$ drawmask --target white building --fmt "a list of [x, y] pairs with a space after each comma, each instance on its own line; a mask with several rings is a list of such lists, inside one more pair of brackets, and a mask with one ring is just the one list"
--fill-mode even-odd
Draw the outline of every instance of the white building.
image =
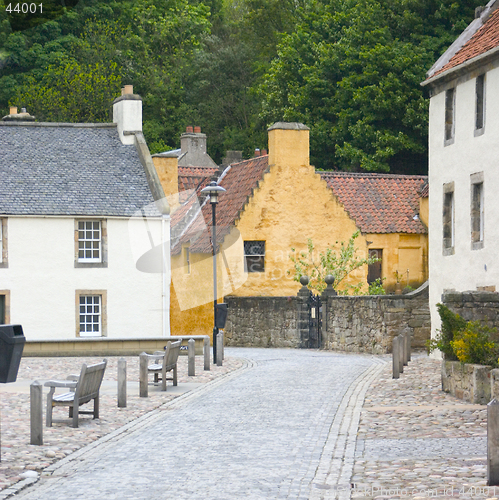
[[483, 8], [477, 9], [476, 18], [430, 70], [424, 84], [430, 91], [429, 138], [429, 250], [430, 306], [432, 317], [432, 337], [441, 326], [436, 307], [445, 290], [465, 291], [472, 290], [496, 291], [499, 284], [499, 262], [497, 255], [499, 240], [499, 113], [499, 9], [499, 0], [492, 0]]
[[170, 276], [169, 249], [169, 209], [142, 133], [142, 100], [128, 87], [127, 93], [114, 101], [114, 124], [37, 123], [26, 113], [17, 114], [15, 107], [0, 123], [0, 211], [2, 251], [0, 265], [0, 322], [22, 324], [27, 340], [54, 340], [84, 337], [133, 338], [149, 338], [169, 335], [169, 298]]

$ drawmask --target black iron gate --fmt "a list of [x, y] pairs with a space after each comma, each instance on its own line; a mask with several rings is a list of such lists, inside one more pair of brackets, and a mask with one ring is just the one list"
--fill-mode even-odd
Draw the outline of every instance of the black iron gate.
[[307, 302], [308, 308], [308, 320], [309, 331], [308, 348], [321, 348], [322, 342], [322, 304], [320, 295], [314, 295], [311, 291]]

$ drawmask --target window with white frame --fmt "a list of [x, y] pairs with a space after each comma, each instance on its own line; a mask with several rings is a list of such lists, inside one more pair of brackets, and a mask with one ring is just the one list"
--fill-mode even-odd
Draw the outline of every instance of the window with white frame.
[[265, 272], [265, 241], [244, 241], [244, 255], [245, 271], [249, 273]]
[[78, 221], [78, 260], [81, 262], [101, 262], [101, 237], [102, 239], [101, 225], [101, 221]]
[[483, 172], [482, 172], [471, 175], [471, 239], [472, 249], [474, 250], [483, 248], [484, 244], [484, 191]]
[[106, 220], [81, 220], [75, 220], [75, 267], [107, 267], [107, 225]]
[[79, 334], [81, 337], [88, 336], [102, 336], [103, 329], [102, 326], [102, 295], [79, 295]]

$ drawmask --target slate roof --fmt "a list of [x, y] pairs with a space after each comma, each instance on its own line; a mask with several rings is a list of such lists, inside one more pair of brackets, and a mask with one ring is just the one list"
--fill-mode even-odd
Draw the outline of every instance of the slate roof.
[[191, 189], [197, 190], [202, 183], [204, 188], [211, 179], [211, 178], [219, 173], [219, 169], [212, 167], [192, 167], [190, 166], [186, 167], [178, 166], [178, 188], [179, 192]]
[[[217, 215], [217, 242], [221, 243], [238, 218], [240, 214], [268, 167], [268, 156], [261, 156], [234, 164], [227, 168], [219, 179], [218, 184], [227, 190], [220, 195], [216, 211]], [[212, 217], [211, 205], [205, 202], [205, 197], [200, 193], [201, 187], [199, 187], [197, 193], [202, 209], [191, 223], [187, 231], [183, 234], [173, 252], [177, 253], [180, 249], [180, 244], [190, 242], [190, 251], [200, 253], [210, 253], [212, 249], [211, 239]], [[180, 224], [174, 211], [172, 218], [172, 225]]]
[[419, 213], [419, 201], [420, 193], [427, 181], [427, 176], [383, 174], [373, 174], [334, 172], [319, 172], [357, 226], [364, 233], [416, 233], [423, 234], [428, 232], [419, 219], [414, 220], [414, 216]]
[[462, 64], [482, 55], [499, 46], [499, 10], [497, 1], [492, 1], [487, 4], [484, 12], [481, 17], [474, 20], [454, 43], [435, 64], [428, 73], [428, 79], [435, 77]]
[[[83, 216], [131, 216], [139, 209], [154, 202], [143, 167], [134, 146], [125, 146], [120, 142], [116, 126], [112, 124], [69, 124], [39, 123], [21, 124], [9, 122], [0, 122], [0, 215], [60, 215]], [[160, 215], [154, 208], [148, 215]]]

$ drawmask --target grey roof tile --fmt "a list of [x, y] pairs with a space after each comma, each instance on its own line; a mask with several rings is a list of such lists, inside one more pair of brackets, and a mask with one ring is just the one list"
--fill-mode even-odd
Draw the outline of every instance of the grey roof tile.
[[0, 121], [0, 215], [69, 215], [92, 216], [131, 216], [143, 207], [154, 202], [143, 167], [134, 146], [125, 146], [120, 142], [116, 128], [108, 125], [41, 124], [37, 123], [23, 125]]

